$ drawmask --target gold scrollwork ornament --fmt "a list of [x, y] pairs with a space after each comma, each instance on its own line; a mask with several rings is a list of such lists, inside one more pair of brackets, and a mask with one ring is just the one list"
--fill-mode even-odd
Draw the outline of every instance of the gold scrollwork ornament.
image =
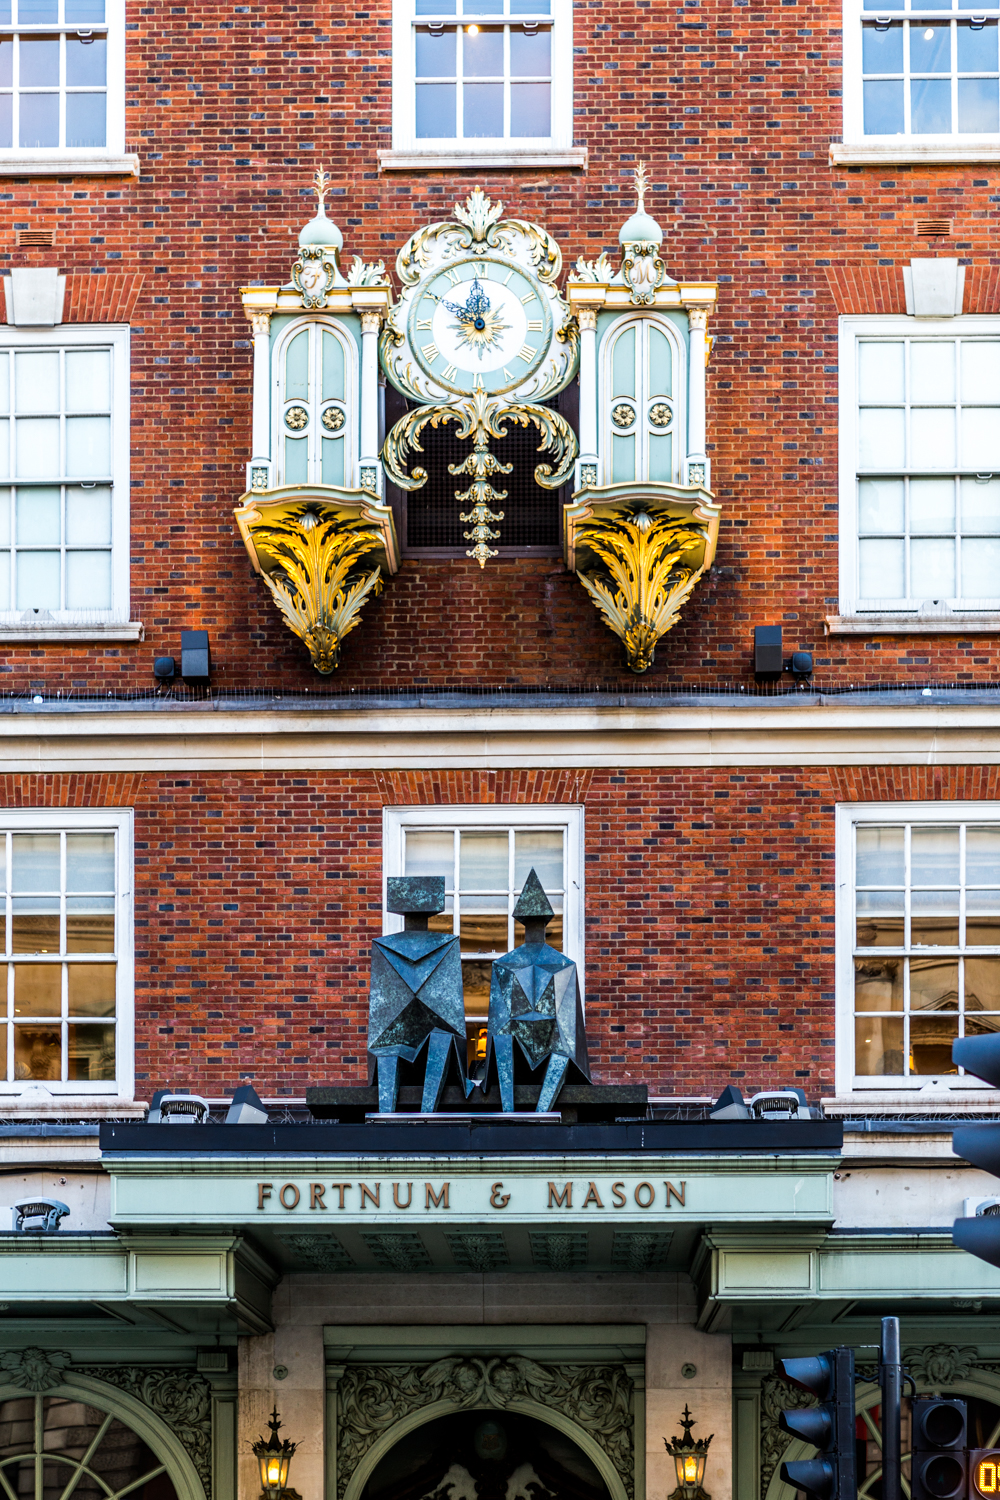
[[300, 248], [298, 258], [292, 268], [292, 283], [302, 296], [303, 309], [309, 311], [325, 309], [327, 303], [327, 296], [334, 286], [336, 279], [336, 266], [330, 250], [323, 246], [305, 246]]

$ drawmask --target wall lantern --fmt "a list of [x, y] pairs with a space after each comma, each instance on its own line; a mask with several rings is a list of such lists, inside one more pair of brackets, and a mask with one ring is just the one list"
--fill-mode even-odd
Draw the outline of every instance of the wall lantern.
[[706, 1465], [708, 1449], [714, 1434], [706, 1438], [694, 1439], [690, 1430], [694, 1423], [686, 1404], [680, 1421], [684, 1431], [683, 1436], [664, 1440], [667, 1451], [674, 1459], [677, 1482], [677, 1487], [671, 1500], [676, 1496], [680, 1500], [711, 1500], [702, 1487]]
[[270, 1436], [266, 1442], [261, 1436], [251, 1447], [258, 1462], [263, 1495], [269, 1500], [280, 1500], [286, 1490], [291, 1459], [298, 1445], [278, 1438], [278, 1431], [281, 1425], [275, 1407], [269, 1420]]

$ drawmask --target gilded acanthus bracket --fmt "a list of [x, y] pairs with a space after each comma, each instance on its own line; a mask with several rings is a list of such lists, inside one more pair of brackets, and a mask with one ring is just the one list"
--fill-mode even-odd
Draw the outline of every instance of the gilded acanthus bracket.
[[360, 611], [367, 600], [381, 591], [383, 573], [394, 573], [398, 567], [398, 551], [390, 509], [358, 491], [338, 490], [329, 487], [291, 486], [261, 494], [247, 493], [236, 513], [237, 524], [254, 567], [261, 576], [287, 626], [308, 648], [313, 665], [325, 676], [333, 672], [339, 663], [340, 645], [346, 635], [360, 623]]
[[705, 489], [648, 483], [632, 483], [580, 490], [564, 511], [566, 562], [577, 574], [609, 628], [624, 642], [630, 669], [639, 675], [651, 667], [658, 641], [674, 626], [697, 583], [712, 564], [716, 548], [721, 510]]
[[503, 519], [503, 512], [494, 511], [490, 506], [505, 498], [507, 491], [494, 489], [490, 481], [493, 474], [510, 472], [512, 466], [499, 461], [488, 449], [489, 438], [504, 439], [510, 422], [536, 426], [540, 434], [539, 453], [549, 453], [553, 462], [539, 462], [533, 474], [538, 485], [554, 490], [567, 481], [579, 452], [576, 437], [566, 420], [552, 409], [529, 402], [511, 403], [478, 389], [467, 401], [419, 407], [397, 423], [385, 441], [381, 457], [388, 477], [403, 489], [414, 491], [427, 482], [427, 471], [418, 465], [410, 474], [405, 469], [411, 451], [423, 452], [419, 434], [429, 426], [436, 429], [445, 422], [458, 423], [457, 438], [473, 440], [473, 448], [461, 465], [449, 465], [449, 473], [468, 476], [472, 482], [466, 490], [456, 489], [456, 500], [470, 504], [469, 511], [460, 512], [460, 519], [472, 527], [464, 536], [474, 544], [466, 554], [484, 566], [488, 558], [498, 554], [487, 543], [500, 535], [490, 525]]

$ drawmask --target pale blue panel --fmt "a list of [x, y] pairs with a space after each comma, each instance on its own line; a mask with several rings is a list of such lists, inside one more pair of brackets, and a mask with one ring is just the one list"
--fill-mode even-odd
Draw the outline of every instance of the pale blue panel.
[[322, 349], [322, 401], [334, 398], [341, 400], [345, 399], [345, 375], [344, 350], [338, 338], [328, 331], [324, 331]]
[[672, 392], [672, 352], [669, 340], [661, 330], [651, 325], [649, 329], [649, 384], [648, 393], [650, 397], [659, 396], [670, 396]]
[[612, 436], [612, 483], [626, 482], [635, 479], [635, 438], [633, 434], [628, 436]]
[[649, 462], [648, 478], [652, 481], [663, 481], [668, 482], [673, 478], [672, 434], [663, 435], [650, 435], [648, 440]]
[[344, 485], [344, 439], [324, 439], [322, 441], [322, 483], [339, 487]]
[[285, 484], [296, 484], [308, 482], [308, 440], [304, 438], [294, 439], [285, 437], [285, 460], [283, 480]]
[[634, 398], [636, 394], [635, 361], [636, 328], [632, 326], [619, 335], [613, 348], [612, 397], [628, 396]]
[[285, 388], [285, 399], [295, 398], [309, 400], [308, 375], [309, 330], [304, 329], [290, 341], [286, 351]]

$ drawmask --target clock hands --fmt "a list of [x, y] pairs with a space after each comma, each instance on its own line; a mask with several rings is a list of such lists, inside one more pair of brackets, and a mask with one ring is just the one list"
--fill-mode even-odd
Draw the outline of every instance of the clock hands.
[[485, 328], [485, 314], [489, 312], [492, 306], [477, 277], [473, 279], [467, 302], [464, 307], [450, 302], [443, 302], [442, 305], [464, 323], [471, 322], [475, 331], [482, 332]]
[[485, 351], [500, 344], [502, 333], [509, 331], [511, 325], [501, 322], [500, 310], [492, 311], [490, 300], [476, 276], [472, 281], [467, 300], [464, 306], [450, 302], [440, 302], [442, 306], [458, 320], [458, 341], [461, 346], [474, 350], [481, 362]]

